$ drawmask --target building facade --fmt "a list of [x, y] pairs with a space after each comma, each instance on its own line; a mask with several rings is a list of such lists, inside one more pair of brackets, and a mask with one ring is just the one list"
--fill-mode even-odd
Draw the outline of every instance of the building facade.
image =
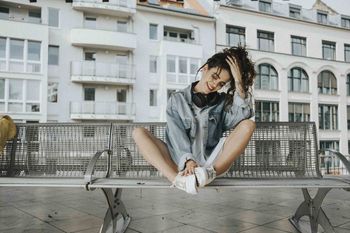
[[320, 148], [331, 148], [339, 150], [348, 155], [350, 138], [349, 130], [350, 80], [350, 54], [349, 50], [350, 38], [350, 22], [348, 16], [340, 15], [320, 1], [316, 1], [313, 9], [304, 9], [300, 6], [286, 3], [282, 4], [267, 0], [260, 1], [239, 0], [235, 1], [223, 1], [217, 6], [216, 17], [216, 28], [217, 50], [230, 46], [241, 44], [246, 45], [255, 64], [257, 75], [254, 86], [256, 121], [315, 121], [317, 126]]
[[174, 90], [183, 88], [195, 79], [196, 72], [201, 63], [215, 51], [215, 43], [214, 18], [205, 10], [206, 6], [194, 0], [184, 2], [162, 1], [111, 0], [107, 2], [100, 0], [75, 0], [71, 3], [59, 0], [30, 2], [26, 0], [0, 1], [0, 49], [0, 112], [10, 114], [17, 121], [51, 122], [88, 121], [117, 121], [122, 122], [145, 121], [165, 121], [166, 96]]

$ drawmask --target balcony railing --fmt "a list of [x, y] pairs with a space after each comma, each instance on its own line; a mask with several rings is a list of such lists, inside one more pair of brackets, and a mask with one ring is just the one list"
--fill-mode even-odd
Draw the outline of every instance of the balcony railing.
[[135, 70], [134, 65], [127, 64], [109, 63], [104, 63], [92, 61], [82, 61], [78, 62], [72, 62], [71, 65], [71, 75], [74, 76], [82, 76], [105, 77], [117, 79], [134, 80], [135, 78]]
[[131, 14], [136, 13], [136, 0], [110, 0], [107, 2], [103, 2], [103, 0], [73, 0], [73, 7], [77, 8], [78, 9], [91, 9], [94, 11], [100, 12], [101, 11], [110, 15], [112, 14], [113, 16], [113, 12], [118, 11], [128, 14]]
[[71, 102], [70, 109], [70, 113], [73, 114], [95, 115], [107, 115], [111, 116], [122, 115], [132, 117], [135, 115], [135, 103], [117, 102], [118, 101], [112, 102], [104, 102], [86, 101], [82, 101], [80, 102]]
[[193, 39], [185, 39], [181, 38], [169, 37], [162, 37], [165, 39], [163, 40], [170, 41], [185, 43], [194, 44], [199, 44], [199, 42]]
[[37, 24], [41, 24], [42, 22], [41, 18], [29, 17], [10, 16], [9, 14], [0, 13], [0, 19], [13, 21], [22, 22], [33, 23]]

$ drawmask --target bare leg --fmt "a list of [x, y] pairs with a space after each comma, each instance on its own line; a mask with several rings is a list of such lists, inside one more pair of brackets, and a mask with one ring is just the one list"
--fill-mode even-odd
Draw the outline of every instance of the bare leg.
[[157, 138], [153, 135], [145, 128], [140, 127], [134, 129], [132, 135], [135, 142], [139, 150], [145, 159], [147, 161], [161, 172], [168, 180], [172, 182], [175, 178], [178, 172], [177, 169], [177, 165], [173, 161], [167, 147], [164, 142]]
[[226, 139], [224, 144], [223, 149], [219, 155], [217, 160], [214, 165], [217, 175], [219, 175], [227, 171], [239, 155], [243, 153], [255, 129], [255, 122], [251, 120], [242, 120], [230, 134]]

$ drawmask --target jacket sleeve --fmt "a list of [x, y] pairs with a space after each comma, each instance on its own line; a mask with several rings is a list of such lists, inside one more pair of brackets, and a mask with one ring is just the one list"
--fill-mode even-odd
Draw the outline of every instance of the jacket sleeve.
[[173, 94], [168, 101], [166, 112], [167, 123], [166, 126], [166, 141], [170, 151], [173, 160], [178, 166], [178, 170], [181, 171], [185, 168], [185, 164], [187, 160], [191, 159], [196, 161], [192, 154], [190, 139], [186, 133], [186, 129], [180, 116], [174, 104]]
[[231, 108], [226, 113], [224, 110], [224, 131], [234, 128], [239, 122], [245, 119], [251, 118], [255, 116], [255, 112], [254, 111], [252, 102], [253, 100], [252, 96], [249, 92], [248, 95], [244, 100], [236, 91], [234, 94], [234, 99]]

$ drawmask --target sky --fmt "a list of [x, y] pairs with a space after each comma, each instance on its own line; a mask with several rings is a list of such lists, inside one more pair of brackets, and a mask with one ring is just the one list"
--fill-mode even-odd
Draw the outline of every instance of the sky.
[[[350, 17], [350, 0], [321, 0], [325, 3], [340, 14], [349, 15]], [[274, 2], [290, 3], [294, 3], [295, 4], [300, 5], [304, 8], [308, 9], [312, 8], [312, 7], [316, 0], [274, 0]]]

